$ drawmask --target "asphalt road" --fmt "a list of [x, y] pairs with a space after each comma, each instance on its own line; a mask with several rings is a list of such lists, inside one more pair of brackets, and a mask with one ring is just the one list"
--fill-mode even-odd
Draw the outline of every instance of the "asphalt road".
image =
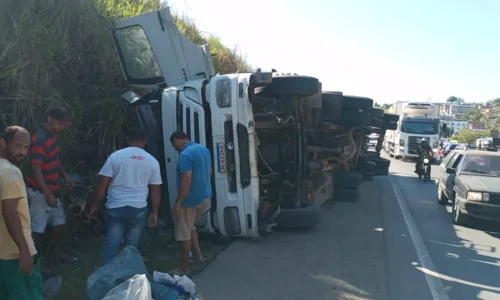
[[500, 299], [500, 226], [481, 222], [470, 228], [452, 225], [449, 207], [438, 206], [436, 186], [433, 182], [425, 183], [414, 176], [412, 163], [393, 160], [391, 164], [391, 176], [378, 177], [372, 182], [364, 182], [360, 188], [362, 196], [358, 203], [335, 203], [331, 210], [324, 210], [321, 223], [313, 230], [298, 232], [275, 232], [270, 238], [259, 240], [238, 240], [221, 253], [210, 266], [194, 279], [198, 289], [207, 300], [294, 299], [368, 299], [415, 300], [438, 299], [443, 300]]

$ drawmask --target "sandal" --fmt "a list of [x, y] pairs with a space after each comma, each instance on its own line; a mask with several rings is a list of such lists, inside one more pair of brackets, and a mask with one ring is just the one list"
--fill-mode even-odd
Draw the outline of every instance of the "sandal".
[[191, 257], [189, 261], [192, 263], [203, 264], [207, 263], [210, 259], [208, 256], [204, 256], [200, 259], [192, 258]]

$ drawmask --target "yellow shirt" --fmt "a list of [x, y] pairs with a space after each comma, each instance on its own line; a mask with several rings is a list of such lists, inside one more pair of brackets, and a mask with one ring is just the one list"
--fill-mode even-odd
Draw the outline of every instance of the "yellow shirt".
[[[9, 199], [18, 199], [18, 207], [17, 211], [19, 216], [23, 232], [30, 251], [31, 255], [35, 255], [37, 252], [35, 248], [31, 234], [31, 224], [26, 189], [21, 171], [15, 166], [5, 159], [0, 159], [0, 202]], [[19, 249], [8, 232], [3, 215], [3, 205], [0, 205], [0, 259], [15, 259], [19, 258]]]

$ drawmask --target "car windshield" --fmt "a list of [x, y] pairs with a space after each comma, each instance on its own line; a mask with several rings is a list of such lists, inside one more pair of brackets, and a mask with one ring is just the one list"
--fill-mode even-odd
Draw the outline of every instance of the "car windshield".
[[439, 126], [438, 122], [420, 122], [409, 120], [403, 120], [402, 123], [401, 127], [401, 131], [406, 133], [425, 134], [437, 134], [439, 131]]
[[500, 176], [500, 156], [478, 155], [466, 155], [463, 162], [461, 171], [465, 173], [478, 174], [486, 175], [491, 176]]
[[455, 149], [458, 145], [456, 144], [450, 144], [449, 146], [448, 144], [447, 150], [450, 151]]

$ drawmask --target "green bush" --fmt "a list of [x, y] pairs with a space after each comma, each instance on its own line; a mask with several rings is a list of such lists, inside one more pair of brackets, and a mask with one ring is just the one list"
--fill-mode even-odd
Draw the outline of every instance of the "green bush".
[[[109, 153], [121, 147], [123, 142], [122, 131], [134, 121], [130, 109], [119, 96], [128, 89], [124, 79], [111, 37], [111, 21], [132, 16], [160, 8], [165, 4], [159, 0], [2, 0], [0, 4], [0, 114], [2, 127], [15, 124], [23, 126], [33, 132], [43, 121], [43, 113], [48, 106], [58, 105], [66, 107], [71, 113], [76, 123], [70, 128], [61, 140], [62, 157], [66, 167], [85, 175], [92, 175], [99, 168]], [[242, 57], [221, 44], [217, 37], [204, 38], [193, 22], [183, 18], [175, 17], [176, 24], [187, 37], [199, 44], [208, 43], [214, 55], [214, 65], [217, 72], [226, 73], [250, 69]]]

